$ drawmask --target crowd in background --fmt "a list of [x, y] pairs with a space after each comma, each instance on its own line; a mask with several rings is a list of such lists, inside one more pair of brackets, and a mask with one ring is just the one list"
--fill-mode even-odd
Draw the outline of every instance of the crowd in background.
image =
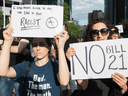
[[[64, 52], [66, 59], [67, 64], [69, 72], [69, 83], [65, 85], [61, 84], [59, 86], [60, 90], [61, 88], [61, 93], [59, 93], [63, 96], [128, 96], [127, 87], [127, 78], [122, 75], [123, 74], [118, 73], [112, 74], [112, 78], [110, 79], [99, 79], [79, 80], [71, 80], [70, 58], [70, 57], [76, 54], [76, 52], [74, 48], [68, 46], [70, 45], [68, 44], [81, 42], [96, 41], [101, 41], [111, 39], [118, 39], [121, 37], [119, 32], [118, 28], [112, 25], [107, 21], [103, 20], [105, 19], [100, 18], [100, 19], [93, 20], [92, 23], [88, 24], [88, 25], [84, 34], [82, 38], [77, 37], [79, 36], [74, 37], [69, 34], [66, 35], [65, 39], [64, 48]], [[33, 48], [31, 47], [35, 46], [31, 43], [32, 41], [34, 42], [32, 38], [25, 38], [15, 37], [10, 48], [10, 56], [9, 67], [16, 65], [25, 61], [33, 62], [34, 61], [35, 62], [40, 59], [38, 58], [37, 58], [35, 53], [33, 52]], [[11, 96], [14, 92], [15, 96], [20, 96], [19, 87], [22, 84], [23, 78], [19, 78], [16, 80], [14, 80], [8, 77], [2, 76], [0, 78], [0, 96]], [[55, 39], [50, 39], [50, 42], [52, 42], [52, 46], [50, 48], [50, 53], [47, 54], [49, 54], [52, 61], [56, 61], [57, 59], [59, 62], [59, 50]], [[6, 39], [3, 35], [4, 30], [9, 30], [7, 29], [2, 29], [0, 32], [0, 56], [3, 49], [4, 42], [5, 40], [3, 39]], [[68, 26], [64, 24], [65, 30], [68, 33]], [[39, 96], [43, 96], [45, 95], [41, 95]], [[56, 95], [52, 95], [50, 96], [54, 96]], [[67, 78], [62, 78], [65, 79]]]

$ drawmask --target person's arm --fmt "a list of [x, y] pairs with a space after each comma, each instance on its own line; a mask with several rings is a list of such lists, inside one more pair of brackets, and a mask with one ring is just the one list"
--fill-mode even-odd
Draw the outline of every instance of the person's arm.
[[4, 43], [2, 47], [3, 47], [2, 50], [0, 57], [0, 76], [12, 77], [16, 77], [16, 73], [14, 69], [15, 68], [9, 67], [9, 63], [10, 55], [11, 45], [13, 41], [13, 39], [15, 38], [11, 37], [11, 35], [13, 31], [13, 29], [11, 25], [9, 25], [7, 29], [3, 32], [4, 39]]
[[[59, 81], [61, 85], [65, 85], [66, 86], [68, 84], [69, 80], [69, 72], [66, 60], [64, 52], [64, 45], [66, 40], [67, 32], [66, 33], [64, 29], [60, 34], [56, 35], [55, 40], [56, 38], [56, 42], [58, 49], [59, 57], [58, 55], [59, 61], [59, 73], [57, 75], [58, 81]], [[62, 37], [62, 34], [64, 34], [64, 37]]]
[[[71, 47], [69, 47], [66, 52], [66, 56], [70, 62], [70, 57], [76, 54], [76, 52], [75, 48]], [[88, 80], [76, 80], [78, 84], [81, 88], [81, 89], [85, 90], [87, 88], [88, 84]]]
[[18, 46], [11, 46], [11, 53], [17, 53], [21, 54], [26, 48], [29, 42], [29, 40], [25, 39], [21, 39], [19, 42]]
[[89, 82], [88, 80], [77, 80], [78, 85], [79, 85], [82, 90], [86, 90], [87, 87]]
[[124, 94], [127, 90], [128, 89], [127, 82], [127, 78], [123, 76], [123, 75], [119, 73], [114, 73], [116, 74], [112, 74], [112, 78], [114, 81], [115, 82], [118, 84], [121, 89], [121, 93]]

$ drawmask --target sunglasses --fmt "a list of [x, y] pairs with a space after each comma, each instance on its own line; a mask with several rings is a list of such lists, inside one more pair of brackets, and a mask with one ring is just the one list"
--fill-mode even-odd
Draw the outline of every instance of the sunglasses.
[[99, 35], [99, 31], [100, 31], [103, 36], [107, 35], [108, 33], [108, 28], [103, 28], [100, 30], [92, 30], [90, 33], [93, 35], [99, 36], [97, 35]]

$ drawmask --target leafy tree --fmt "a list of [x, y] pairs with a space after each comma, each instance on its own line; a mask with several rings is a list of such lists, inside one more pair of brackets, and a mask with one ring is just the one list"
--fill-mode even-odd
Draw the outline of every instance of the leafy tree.
[[82, 31], [80, 26], [78, 24], [78, 20], [76, 19], [72, 19], [73, 23], [68, 23], [69, 20], [70, 22], [70, 7], [65, 1], [62, 6], [64, 7], [64, 19], [63, 23], [67, 25], [68, 27], [68, 33], [72, 36], [78, 36], [79, 38], [82, 37], [81, 34]]
[[9, 22], [9, 15], [6, 19], [6, 26]]
[[3, 24], [4, 20], [3, 22], [3, 16], [1, 11], [0, 13], [0, 27], [3, 28]]
[[69, 21], [70, 19], [70, 7], [65, 1], [62, 5], [64, 8], [64, 24], [65, 22], [65, 21]]

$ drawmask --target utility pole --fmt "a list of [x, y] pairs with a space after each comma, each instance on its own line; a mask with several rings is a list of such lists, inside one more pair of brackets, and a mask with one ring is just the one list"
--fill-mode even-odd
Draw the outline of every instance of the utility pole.
[[4, 15], [3, 13], [4, 17], [4, 24], [3, 28], [5, 28], [5, 0], [3, 0], [3, 7]]

